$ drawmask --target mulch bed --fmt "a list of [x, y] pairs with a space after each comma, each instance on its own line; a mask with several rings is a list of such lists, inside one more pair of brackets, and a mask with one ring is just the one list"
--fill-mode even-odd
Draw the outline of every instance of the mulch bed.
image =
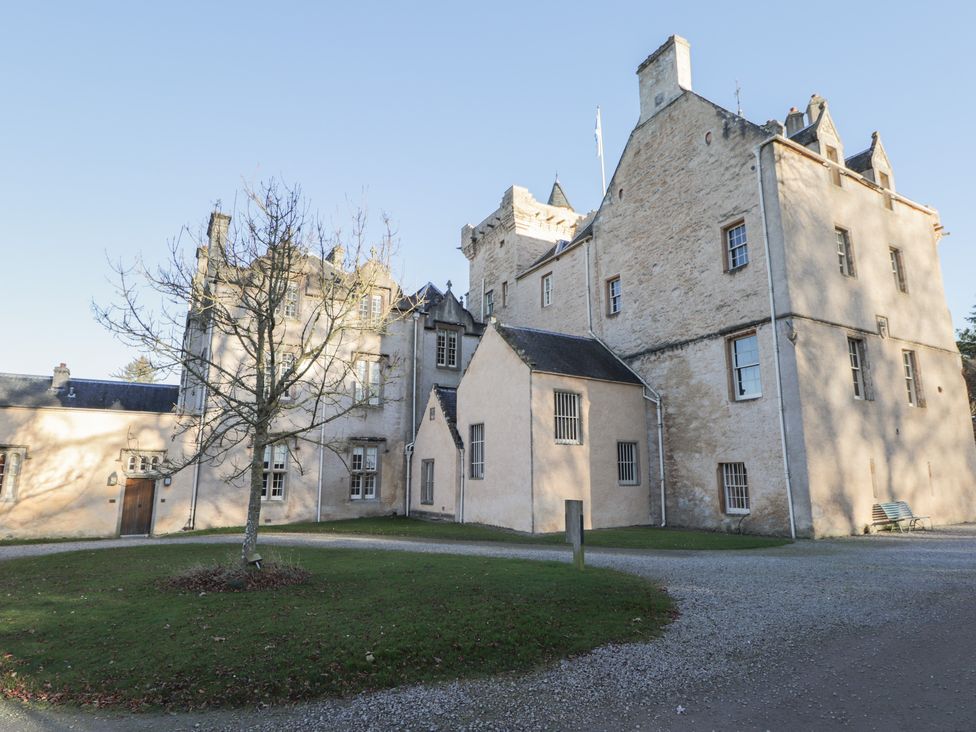
[[265, 562], [260, 570], [251, 568], [243, 570], [240, 566], [220, 565], [197, 566], [171, 577], [158, 581], [160, 589], [182, 592], [238, 592], [274, 589], [307, 583], [311, 576], [310, 572], [301, 567], [270, 562]]

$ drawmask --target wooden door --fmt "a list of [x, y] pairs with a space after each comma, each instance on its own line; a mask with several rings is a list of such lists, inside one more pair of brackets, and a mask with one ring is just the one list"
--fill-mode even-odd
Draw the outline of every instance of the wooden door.
[[121, 535], [146, 535], [150, 533], [153, 505], [155, 481], [151, 479], [128, 479], [126, 483], [122, 508]]

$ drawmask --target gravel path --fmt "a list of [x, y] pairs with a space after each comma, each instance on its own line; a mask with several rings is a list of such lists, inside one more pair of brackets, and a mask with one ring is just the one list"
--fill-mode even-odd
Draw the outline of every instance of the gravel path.
[[[976, 677], [971, 659], [976, 655], [976, 620], [971, 606], [976, 584], [976, 525], [907, 536], [878, 536], [811, 542], [764, 550], [696, 552], [645, 552], [590, 550], [587, 564], [625, 570], [662, 584], [677, 600], [682, 616], [652, 643], [609, 646], [534, 673], [387, 691], [340, 701], [323, 701], [292, 707], [185, 715], [113, 715], [29, 710], [19, 705], [0, 703], [0, 729], [53, 732], [65, 730], [548, 730], [699, 729], [876, 729], [892, 728], [971, 729], [976, 718]], [[506, 545], [440, 544], [405, 540], [281, 534], [262, 538], [265, 544], [355, 547], [532, 558], [568, 557], [565, 550]], [[78, 548], [130, 546], [142, 540], [123, 540], [0, 548], [0, 560]], [[236, 537], [214, 536], [195, 540], [210, 542], [236, 541]]]

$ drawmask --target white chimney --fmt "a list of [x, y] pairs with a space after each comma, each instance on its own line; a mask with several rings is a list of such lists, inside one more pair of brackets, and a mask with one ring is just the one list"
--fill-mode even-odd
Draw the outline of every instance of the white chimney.
[[70, 371], [64, 362], [63, 362], [53, 369], [53, 375], [50, 390], [55, 391], [62, 389], [68, 382], [70, 378]]
[[691, 76], [690, 45], [687, 40], [679, 36], [671, 36], [665, 43], [648, 57], [638, 68], [640, 103], [640, 124], [650, 118], [685, 91], [692, 89]]

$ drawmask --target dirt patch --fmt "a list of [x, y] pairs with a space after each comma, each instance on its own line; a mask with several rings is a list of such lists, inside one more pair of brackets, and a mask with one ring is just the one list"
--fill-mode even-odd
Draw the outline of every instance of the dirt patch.
[[181, 592], [242, 592], [274, 589], [307, 583], [312, 575], [309, 571], [299, 566], [272, 562], [264, 562], [261, 569], [252, 568], [244, 569], [235, 565], [211, 565], [191, 567], [177, 575], [160, 580], [157, 584], [160, 589]]

